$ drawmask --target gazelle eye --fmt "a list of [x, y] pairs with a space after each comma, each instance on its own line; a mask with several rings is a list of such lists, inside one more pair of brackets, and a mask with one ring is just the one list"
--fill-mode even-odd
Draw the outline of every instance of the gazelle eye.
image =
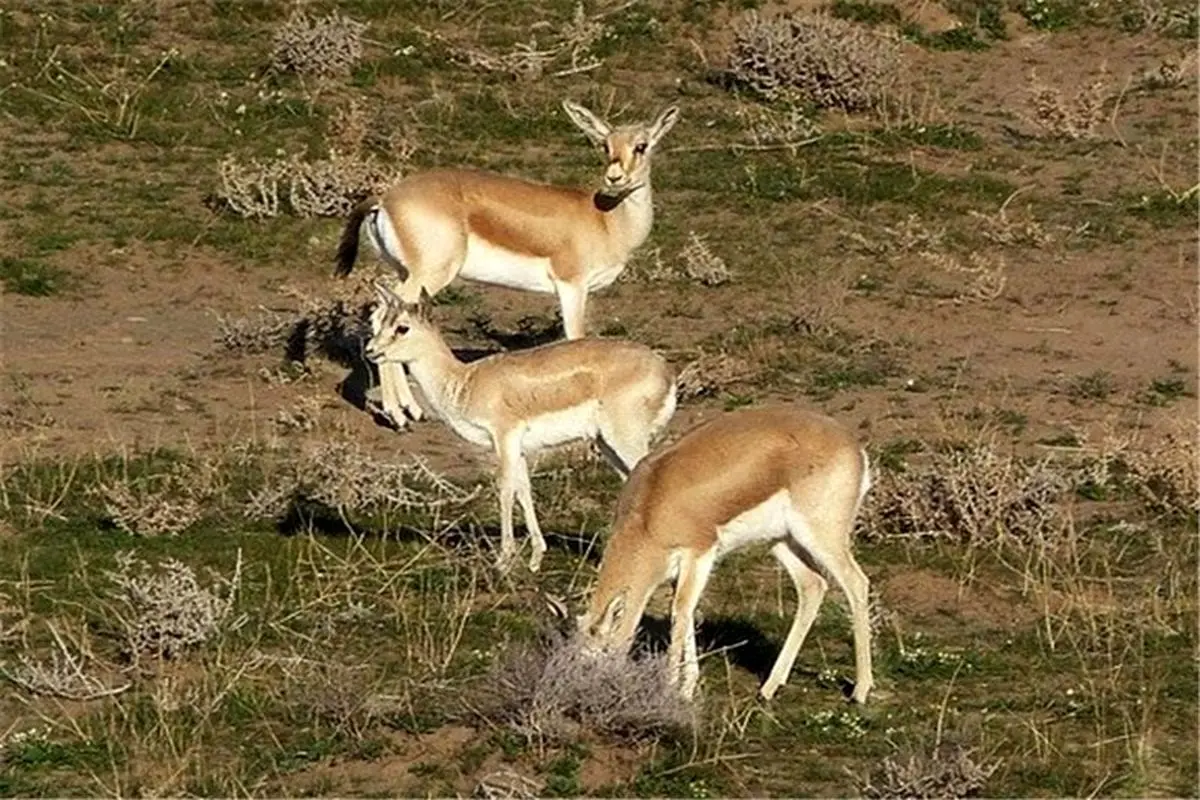
[[648, 145], [644, 143], [638, 143], [634, 148], [634, 153], [637, 155], [642, 155], [646, 152]]

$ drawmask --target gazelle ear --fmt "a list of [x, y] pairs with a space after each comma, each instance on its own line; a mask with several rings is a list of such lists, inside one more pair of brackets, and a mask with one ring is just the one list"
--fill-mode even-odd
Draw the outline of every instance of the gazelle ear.
[[601, 144], [612, 132], [612, 128], [588, 109], [567, 99], [561, 105], [572, 122], [583, 131], [594, 144]]
[[663, 110], [658, 116], [652, 126], [649, 137], [651, 147], [654, 147], [663, 136], [678, 122], [679, 110], [678, 106], [672, 105]]
[[378, 278], [373, 281], [373, 286], [376, 298], [380, 302], [385, 304], [389, 302], [391, 292], [383, 280]]
[[420, 320], [427, 322], [431, 320], [432, 314], [432, 297], [423, 285], [419, 294], [417, 303], [412, 308], [415, 317]]

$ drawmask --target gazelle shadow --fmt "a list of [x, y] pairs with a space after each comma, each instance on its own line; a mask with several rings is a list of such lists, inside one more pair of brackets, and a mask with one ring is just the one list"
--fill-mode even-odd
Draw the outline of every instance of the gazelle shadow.
[[497, 329], [491, 319], [480, 315], [475, 315], [468, 320], [469, 329], [458, 331], [466, 335], [479, 336], [497, 344], [505, 351], [522, 350], [550, 343], [565, 338], [561, 322], [557, 317], [551, 320], [537, 315], [523, 317], [518, 322], [517, 330], [509, 331]]
[[[766, 679], [778, 656], [782, 642], [776, 643], [769, 639], [755, 626], [748, 621], [732, 618], [720, 618], [701, 621], [697, 630], [697, 645], [701, 653], [725, 652], [730, 662], [756, 676], [760, 682]], [[647, 615], [642, 620], [635, 642], [635, 649], [650, 652], [659, 652], [666, 649], [670, 640], [670, 621], [666, 618]]]

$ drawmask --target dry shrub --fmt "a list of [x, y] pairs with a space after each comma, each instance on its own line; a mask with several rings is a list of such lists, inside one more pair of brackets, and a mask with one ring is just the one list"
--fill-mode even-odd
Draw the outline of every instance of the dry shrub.
[[418, 457], [402, 463], [377, 460], [356, 443], [341, 441], [325, 441], [311, 446], [283, 463], [267, 485], [251, 494], [243, 508], [243, 514], [251, 519], [283, 517], [295, 504], [315, 503], [334, 510], [344, 517], [350, 514], [390, 514], [415, 509], [426, 510], [464, 506], [477, 496], [480, 488], [466, 489], [451, 482], [434, 472]]
[[257, 315], [246, 317], [230, 317], [219, 314], [215, 315], [218, 330], [217, 341], [227, 350], [234, 352], [256, 353], [267, 352], [285, 342], [296, 323], [294, 317], [263, 309]]
[[[428, 31], [421, 32], [429, 39], [438, 43], [447, 53], [451, 61], [473, 69], [509, 75], [519, 80], [538, 80], [554, 67], [558, 67], [550, 75], [555, 77], [589, 71], [600, 66], [603, 62], [593, 54], [593, 49], [607, 34], [608, 28], [601, 19], [588, 17], [582, 3], [578, 3], [571, 19], [561, 24], [559, 29], [548, 44], [540, 44], [532, 33], [529, 42], [516, 45], [512, 50], [504, 53], [494, 53], [473, 46], [460, 44]], [[536, 27], [552, 27], [550, 22]]]
[[117, 569], [105, 573], [115, 588], [109, 593], [115, 604], [112, 611], [126, 639], [128, 654], [135, 658], [141, 655], [151, 655], [161, 658], [172, 658], [208, 641], [222, 629], [232, 608], [234, 597], [240, 586], [241, 560], [232, 578], [226, 578], [210, 571], [209, 587], [202, 586], [194, 570], [171, 557], [153, 566], [125, 551], [116, 555]]
[[664, 261], [661, 248], [656, 248], [647, 254], [652, 261], [652, 266], [631, 268], [622, 273], [621, 279], [628, 281], [641, 280], [649, 282], [672, 281], [686, 279], [708, 286], [718, 286], [728, 282], [734, 277], [723, 258], [712, 252], [704, 235], [689, 231], [687, 244], [679, 251], [677, 258], [681, 266]]
[[132, 479], [116, 478], [101, 482], [95, 490], [103, 500], [106, 519], [128, 534], [147, 537], [176, 535], [194, 524], [202, 517], [204, 503], [217, 491], [220, 481], [215, 461], [196, 464], [174, 466], [165, 473]]
[[1013, 538], [1037, 540], [1052, 535], [1062, 527], [1067, 503], [1075, 484], [1071, 473], [1049, 459], [1028, 462], [1000, 450], [988, 441], [978, 441], [956, 449], [932, 452], [924, 462], [899, 472], [881, 471], [866, 503], [866, 529], [876, 534], [924, 537], [941, 537], [972, 544], [999, 542]]
[[285, 286], [280, 293], [298, 302], [299, 309], [289, 315], [263, 309], [249, 317], [229, 317], [217, 315], [217, 342], [230, 352], [254, 353], [265, 352], [287, 345], [290, 357], [302, 361], [310, 349], [332, 358], [345, 360], [358, 358], [363, 345], [369, 337], [370, 279], [378, 273], [370, 265], [356, 272], [324, 294], [315, 295], [291, 286]]
[[348, 76], [362, 57], [362, 35], [367, 25], [336, 13], [321, 17], [312, 18], [298, 9], [274, 33], [271, 60], [273, 68], [282, 71], [288, 71], [322, 80]]
[[940, 248], [945, 235], [945, 228], [928, 228], [917, 214], [909, 214], [903, 222], [893, 228], [884, 229], [892, 238], [898, 248], [906, 253], [917, 249], [928, 250], [936, 250]]
[[755, 104], [740, 106], [736, 113], [738, 120], [742, 124], [749, 147], [755, 149], [784, 149], [795, 155], [802, 146], [813, 143], [819, 139], [822, 132], [818, 121], [805, 108], [792, 106], [780, 111], [764, 106]]
[[978, 223], [978, 229], [983, 237], [993, 244], [1000, 246], [1022, 245], [1040, 247], [1050, 243], [1054, 237], [1045, 231], [1039, 222], [1031, 218], [1013, 219], [1008, 216], [1006, 207], [1002, 206], [995, 214], [986, 214], [971, 210], [967, 213]]
[[216, 196], [225, 206], [240, 216], [255, 219], [276, 217], [286, 209], [301, 217], [326, 216], [345, 216], [366, 197], [382, 192], [401, 177], [401, 168], [386, 165], [374, 157], [332, 151], [327, 159], [308, 160], [296, 155], [264, 161], [256, 159], [242, 160], [234, 156], [227, 156], [218, 164], [219, 186]]
[[535, 800], [543, 795], [544, 786], [542, 782], [523, 775], [508, 767], [503, 767], [484, 776], [477, 784], [472, 796], [484, 800]]
[[688, 243], [680, 250], [680, 257], [684, 263], [684, 273], [690, 279], [706, 286], [717, 286], [729, 282], [732, 276], [724, 260], [712, 252], [705, 237], [689, 230]]
[[54, 626], [48, 624], [56, 645], [49, 661], [36, 660], [25, 654], [20, 655], [16, 667], [0, 669], [5, 678], [30, 693], [80, 701], [90, 700], [118, 694], [129, 688], [129, 683], [112, 686], [86, 670], [84, 650], [78, 647], [71, 648]]
[[658, 655], [635, 659], [628, 655], [596, 655], [585, 652], [577, 638], [568, 638], [559, 633], [547, 633], [535, 644], [513, 650], [487, 681], [490, 708], [484, 714], [536, 741], [562, 742], [576, 740], [582, 729], [631, 738], [683, 732], [691, 729], [695, 719], [689, 703], [666, 682], [666, 656]]
[[755, 377], [759, 372], [745, 359], [719, 352], [714, 354], [705, 354], [686, 365], [679, 373], [677, 379], [677, 391], [680, 399], [692, 399], [715, 394], [729, 386]]
[[734, 81], [748, 87], [768, 100], [794, 100], [813, 103], [820, 107], [859, 110], [873, 107], [882, 101], [894, 84], [901, 67], [901, 41], [894, 33], [874, 29], [822, 14], [796, 13], [766, 17], [752, 10], [739, 18], [734, 25], [734, 40], [728, 55], [728, 71]]
[[860, 787], [862, 794], [869, 798], [959, 798], [977, 796], [1000, 765], [999, 761], [984, 763], [976, 762], [974, 750], [957, 746], [937, 746], [930, 755], [912, 754], [904, 759], [891, 756], [884, 759], [879, 770]]
[[1103, 107], [1108, 96], [1111, 82], [1106, 67], [1102, 66], [1097, 75], [1091, 82], [1083, 86], [1064, 89], [1042, 82], [1035, 70], [1030, 72], [1027, 93], [1027, 108], [1024, 117], [1052, 138], [1075, 140], [1096, 138], [1099, 127], [1103, 120]]
[[976, 252], [968, 254], [966, 265], [958, 256], [943, 252], [923, 251], [920, 256], [929, 263], [948, 274], [965, 281], [965, 286], [955, 292], [957, 298], [969, 298], [985, 302], [996, 300], [1003, 294], [1007, 280], [1007, 265], [1002, 256]]

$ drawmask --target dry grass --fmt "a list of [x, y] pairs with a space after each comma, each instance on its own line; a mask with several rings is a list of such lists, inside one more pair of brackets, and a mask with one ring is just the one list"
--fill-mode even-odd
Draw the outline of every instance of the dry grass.
[[661, 247], [650, 250], [641, 259], [650, 261], [650, 266], [632, 265], [621, 274], [620, 281], [644, 281], [651, 282], [689, 280], [710, 287], [720, 286], [732, 280], [734, 276], [723, 258], [712, 251], [705, 236], [689, 230], [687, 243], [679, 251], [676, 258], [668, 261], [664, 259]]
[[287, 210], [301, 217], [340, 217], [346, 215], [365, 198], [382, 192], [402, 176], [399, 166], [386, 165], [374, 157], [332, 151], [327, 159], [309, 160], [296, 155], [264, 161], [227, 156], [218, 164], [219, 187], [216, 196], [229, 210], [244, 218], [261, 219], [275, 217]]
[[472, 69], [507, 75], [518, 80], [531, 81], [547, 76], [557, 77], [589, 71], [601, 66], [602, 62], [592, 51], [609, 32], [602, 18], [587, 16], [583, 3], [578, 3], [571, 19], [558, 24], [547, 38], [544, 34], [539, 44], [539, 30], [553, 29], [556, 24], [547, 22], [540, 25], [535, 25], [528, 42], [517, 44], [508, 52], [497, 53], [472, 45], [460, 43], [433, 32], [423, 31], [424, 35], [444, 49], [452, 61]]
[[721, 352], [703, 355], [687, 364], [679, 373], [677, 379], [677, 387], [678, 395], [681, 400], [690, 400], [717, 394], [728, 386], [751, 379], [759, 372], [754, 366], [744, 359]]
[[970, 252], [965, 262], [957, 256], [946, 252], [924, 251], [920, 255], [927, 262], [962, 284], [955, 291], [955, 298], [960, 299], [972, 299], [984, 302], [994, 301], [1002, 295], [1007, 283], [1007, 264], [1001, 255], [978, 252]]
[[298, 9], [274, 32], [271, 55], [271, 64], [277, 70], [323, 80], [348, 76], [362, 57], [362, 35], [367, 25], [336, 13], [320, 17], [312, 17]]
[[284, 517], [296, 504], [316, 503], [335, 511], [345, 519], [352, 514], [377, 514], [386, 516], [416, 509], [427, 511], [462, 508], [477, 496], [479, 488], [465, 489], [447, 480], [431, 470], [419, 457], [402, 462], [381, 461], [368, 454], [356, 443], [341, 441], [325, 441], [312, 444], [278, 464], [265, 485], [251, 494], [243, 507], [243, 515], [253, 519], [272, 519]]
[[879, 770], [860, 786], [860, 790], [866, 798], [961, 798], [978, 796], [990, 778], [1000, 766], [999, 760], [980, 764], [973, 750], [956, 746], [936, 746], [930, 754], [911, 754], [904, 758], [890, 756], [884, 759]]
[[510, 654], [487, 681], [490, 700], [486, 715], [509, 726], [535, 742], [575, 741], [584, 730], [635, 738], [690, 730], [695, 720], [689, 703], [666, 683], [665, 656], [592, 655], [583, 650], [579, 640], [548, 632], [538, 644], [518, 649]]
[[1100, 126], [1104, 121], [1104, 107], [1111, 90], [1111, 79], [1106, 67], [1102, 66], [1096, 76], [1089, 82], [1083, 85], [1064, 88], [1049, 84], [1041, 80], [1035, 71], [1030, 72], [1028, 81], [1026, 107], [1022, 116], [1049, 137], [1069, 140], [1092, 139], [1097, 137]]
[[756, 150], [781, 149], [795, 155], [801, 147], [817, 141], [822, 133], [820, 125], [809, 110], [797, 107], [787, 107], [781, 110], [758, 104], [742, 104], [737, 108], [736, 116], [744, 131], [748, 148]]
[[875, 107], [886, 97], [895, 83], [902, 65], [900, 39], [893, 34], [821, 14], [799, 13], [771, 16], [752, 11], [739, 18], [734, 25], [734, 38], [727, 57], [728, 71], [734, 80], [770, 100], [794, 100], [827, 108], [839, 108], [852, 111]]
[[35, 658], [28, 653], [21, 654], [15, 666], [0, 669], [0, 674], [19, 687], [32, 694], [56, 697], [69, 700], [84, 701], [116, 695], [128, 689], [132, 685], [128, 682], [112, 685], [106, 682], [87, 669], [87, 655], [78, 644], [70, 645], [53, 624], [46, 622], [56, 645], [48, 661]]

